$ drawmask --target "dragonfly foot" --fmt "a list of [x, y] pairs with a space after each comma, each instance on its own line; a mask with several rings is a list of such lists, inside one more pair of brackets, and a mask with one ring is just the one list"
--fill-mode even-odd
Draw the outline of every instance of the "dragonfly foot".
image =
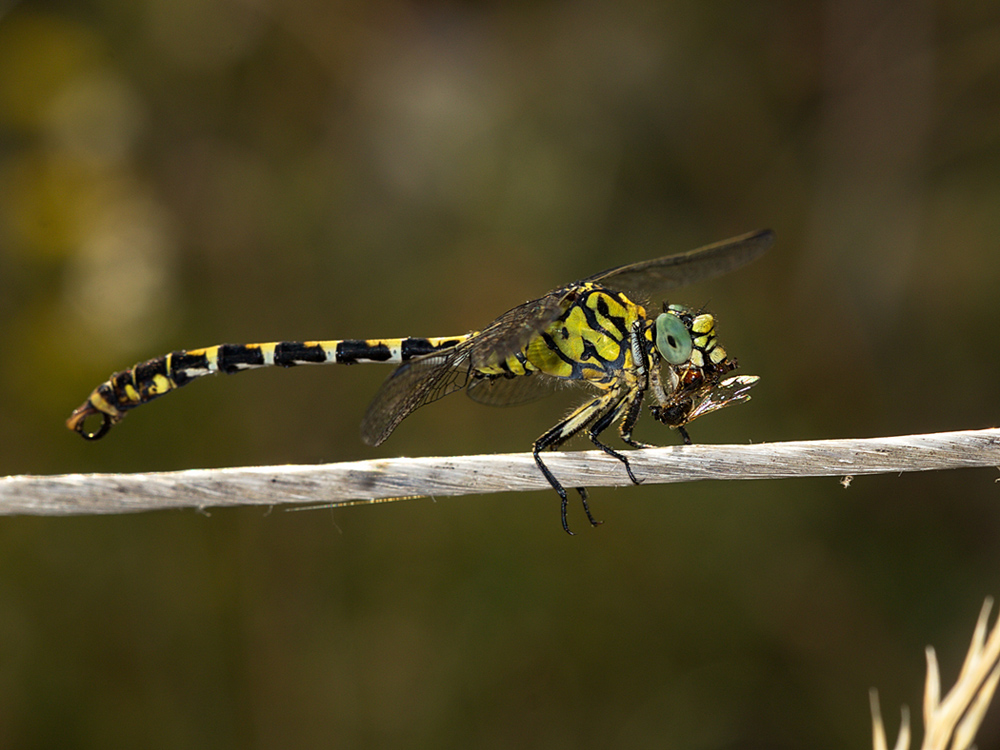
[[580, 494], [583, 507], [590, 523], [594, 527], [602, 524], [603, 522], [597, 520], [593, 517], [589, 508], [588, 499], [588, 494], [586, 488], [582, 487], [577, 487], [576, 490]]

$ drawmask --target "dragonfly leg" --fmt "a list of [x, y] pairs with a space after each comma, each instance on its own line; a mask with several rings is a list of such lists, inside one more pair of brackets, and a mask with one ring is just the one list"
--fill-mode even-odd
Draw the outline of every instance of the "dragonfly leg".
[[[539, 451], [543, 448], [539, 447], [540, 439], [533, 448], [533, 456], [537, 465], [548, 482], [556, 491], [560, 497], [561, 501], [561, 521], [564, 531], [570, 535], [576, 535], [569, 528], [567, 517], [568, 497], [564, 487], [562, 485], [550, 471], [541, 458]], [[575, 489], [580, 493], [584, 507], [591, 521], [592, 525], [598, 525], [591, 516], [587, 502], [587, 496], [585, 488], [579, 487]]]
[[693, 445], [692, 441], [686, 429], [682, 426], [678, 426], [677, 429], [682, 438], [685, 445]]
[[589, 521], [591, 525], [595, 527], [604, 523], [595, 519], [591, 513], [588, 502], [588, 494], [585, 487], [577, 487], [576, 490], [580, 494], [583, 507]]
[[635, 448], [652, 448], [657, 446], [634, 440], [632, 437], [632, 431], [640, 415], [645, 391], [643, 388], [633, 399], [629, 406], [624, 418], [620, 426], [620, 435], [622, 440], [628, 445]]
[[639, 449], [654, 448], [659, 447], [657, 445], [643, 442], [632, 439], [630, 435], [622, 435], [621, 437], [624, 442], [631, 447]]
[[605, 444], [599, 439], [599, 435], [625, 413], [627, 419], [635, 404], [638, 403], [641, 407], [642, 391], [641, 387], [635, 387], [614, 403], [600, 415], [588, 430], [587, 434], [592, 443], [607, 454], [617, 459], [623, 463], [630, 479], [635, 484], [642, 483], [633, 473], [628, 459], [625, 455]]
[[623, 464], [630, 479], [636, 485], [641, 484], [642, 480], [638, 479], [632, 471], [628, 458], [623, 454], [600, 441], [595, 430], [588, 430], [588, 436], [594, 445], [600, 449], [605, 453], [617, 459]]
[[[606, 393], [578, 408], [565, 419], [540, 437], [534, 443], [532, 453], [536, 463], [545, 478], [561, 497], [561, 519], [564, 530], [572, 535], [567, 519], [567, 509], [568, 501], [565, 489], [545, 464], [540, 455], [541, 450], [557, 448], [586, 427], [597, 418], [603, 418], [609, 410], [609, 405], [613, 405], [610, 410], [615, 412], [620, 402], [616, 402], [614, 393]], [[590, 523], [594, 526], [600, 524], [592, 515], [588, 506], [586, 490], [581, 487], [577, 487]]]

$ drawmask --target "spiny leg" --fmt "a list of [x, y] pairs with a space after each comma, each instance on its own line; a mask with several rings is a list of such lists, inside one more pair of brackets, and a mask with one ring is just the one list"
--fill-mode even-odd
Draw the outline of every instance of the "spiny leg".
[[603, 522], [595, 519], [590, 510], [588, 502], [588, 493], [586, 487], [577, 487], [576, 490], [580, 495], [583, 508], [588, 519], [592, 526], [595, 527], [602, 524]]
[[[589, 425], [594, 419], [603, 415], [612, 404], [617, 406], [615, 393], [606, 393], [578, 408], [566, 418], [536, 440], [533, 446], [532, 454], [537, 465], [545, 478], [561, 498], [561, 519], [564, 530], [569, 534], [573, 534], [568, 525], [567, 514], [568, 497], [565, 489], [548, 468], [540, 456], [542, 450], [555, 449]], [[584, 509], [592, 526], [600, 525], [590, 512], [586, 490], [582, 487], [576, 487], [577, 491], [580, 495]]]
[[631, 481], [636, 485], [642, 482], [633, 474], [628, 458], [623, 454], [600, 441], [599, 436], [606, 429], [627, 410], [636, 396], [636, 390], [641, 394], [641, 389], [635, 388], [620, 398], [608, 408], [596, 419], [588, 430], [587, 434], [592, 443], [607, 454], [619, 460], [624, 466]]
[[[533, 450], [533, 456], [537, 465], [549, 483], [557, 492], [561, 499], [561, 521], [564, 531], [572, 536], [576, 534], [569, 529], [567, 516], [568, 502], [568, 497], [565, 490], [541, 459], [537, 442]], [[576, 491], [580, 494], [583, 507], [592, 526], [596, 526], [602, 523], [593, 517], [589, 508], [586, 487], [575, 487]]]
[[619, 428], [621, 439], [628, 445], [635, 448], [652, 448], [657, 446], [637, 441], [632, 438], [632, 432], [640, 415], [645, 393], [645, 389], [641, 389], [633, 399]]

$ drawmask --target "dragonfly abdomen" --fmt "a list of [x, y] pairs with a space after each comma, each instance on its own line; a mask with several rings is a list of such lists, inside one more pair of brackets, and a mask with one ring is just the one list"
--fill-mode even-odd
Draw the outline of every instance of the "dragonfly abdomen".
[[213, 372], [233, 373], [246, 369], [274, 366], [287, 367], [312, 364], [342, 364], [377, 363], [400, 364], [416, 357], [451, 348], [469, 336], [424, 338], [413, 337], [390, 339], [318, 341], [306, 342], [276, 342], [256, 344], [224, 344], [197, 350], [176, 352], [166, 355], [170, 372], [189, 372], [195, 377]]
[[[417, 357], [451, 348], [469, 336], [452, 337], [290, 342], [276, 342], [252, 344], [224, 344], [193, 350], [179, 350], [138, 364], [126, 370], [117, 372], [93, 391], [87, 401], [75, 410], [67, 421], [67, 426], [90, 439], [102, 437], [110, 427], [123, 419], [127, 411], [168, 393], [200, 377], [220, 372], [230, 374], [250, 369], [275, 366], [286, 367], [311, 364], [402, 363]], [[95, 433], [85, 432], [84, 423], [87, 417], [100, 415], [104, 421]]]

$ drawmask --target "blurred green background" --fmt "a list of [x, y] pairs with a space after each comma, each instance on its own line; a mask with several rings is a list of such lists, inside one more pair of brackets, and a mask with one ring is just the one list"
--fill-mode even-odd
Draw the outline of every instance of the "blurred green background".
[[[691, 435], [701, 443], [875, 436], [995, 426], [1000, 418], [1000, 8], [994, 2], [946, 2], [483, 2], [195, 0], [94, 0], [0, 5], [0, 468], [4, 474], [156, 470], [525, 450], [582, 392], [497, 411], [456, 395], [415, 414], [378, 450], [361, 444], [357, 424], [387, 370], [375, 366], [271, 371], [209, 379], [138, 411], [100, 443], [84, 443], [62, 421], [111, 372], [174, 349], [229, 341], [460, 334], [549, 289], [614, 265], [680, 251], [764, 226], [777, 230], [778, 245], [758, 263], [671, 299], [715, 311], [723, 343], [760, 382], [752, 402], [696, 422]], [[926, 643], [937, 645], [946, 683], [954, 680], [983, 597], [1000, 593], [1000, 498], [994, 469], [856, 479], [846, 491], [836, 479], [650, 486], [592, 491], [597, 530], [572, 506], [573, 539], [560, 531], [555, 493], [538, 492], [291, 513], [257, 508], [82, 518], [7, 518], [0, 521], [0, 748], [294, 748], [870, 748], [868, 687], [878, 686], [892, 734], [901, 702], [919, 711]], [[678, 438], [645, 417], [636, 437], [667, 444]], [[1000, 745], [1000, 720], [991, 717], [979, 747]]]

